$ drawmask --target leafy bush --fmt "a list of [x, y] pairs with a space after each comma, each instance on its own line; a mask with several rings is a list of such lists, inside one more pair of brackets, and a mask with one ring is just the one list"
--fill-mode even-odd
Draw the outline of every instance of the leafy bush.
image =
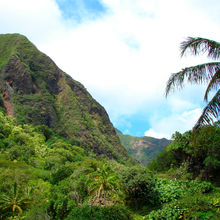
[[173, 136], [173, 142], [169, 145], [158, 155], [156, 159], [149, 163], [148, 168], [153, 171], [162, 172], [167, 171], [172, 168], [179, 168], [184, 165], [187, 168], [186, 173], [191, 173], [193, 178], [196, 178], [208, 180], [213, 180], [217, 178], [220, 171], [220, 128], [217, 123], [215, 126], [205, 126], [203, 127], [195, 133], [191, 131], [186, 132], [183, 134], [176, 132]]
[[179, 219], [183, 219], [183, 214], [185, 210], [180, 208], [180, 207], [174, 204], [167, 204], [161, 209], [152, 211], [152, 212], [144, 218], [147, 220], [157, 220], [164, 219], [162, 220], [170, 219], [174, 220]]
[[[212, 216], [216, 216], [218, 210], [214, 204], [218, 204], [218, 200], [212, 200], [209, 195], [210, 192], [215, 193], [214, 188], [212, 184], [208, 182], [195, 180], [184, 180], [186, 181], [178, 180], [174, 181], [165, 179], [158, 179], [156, 183], [155, 189], [158, 193], [159, 200], [161, 204], [161, 208], [157, 210], [151, 211], [146, 217], [146, 219], [191, 219], [203, 216], [202, 219], [209, 219], [208, 217]], [[217, 203], [213, 202], [217, 201]]]
[[190, 195], [186, 195], [182, 197], [183, 198], [179, 200], [178, 203], [180, 207], [184, 207], [184, 218], [186, 219], [190, 219], [194, 218], [199, 219], [209, 219], [212, 217], [214, 218], [212, 219], [217, 219], [216, 212], [215, 208], [212, 205], [212, 200], [206, 195], [201, 193], [197, 193], [192, 196]]
[[52, 217], [52, 219], [63, 219], [66, 217], [73, 207], [74, 207], [78, 204], [73, 200], [72, 201], [69, 195], [70, 191], [70, 186], [68, 185], [66, 185], [64, 189], [64, 186], [55, 186], [53, 190], [52, 191], [52, 195], [50, 199], [50, 206], [48, 210], [49, 213]]
[[72, 210], [66, 219], [67, 220], [77, 219], [80, 220], [92, 220], [90, 219], [99, 220], [104, 220], [102, 219], [109, 220], [121, 220], [132, 219], [131, 214], [130, 216], [130, 211], [123, 206], [110, 206], [106, 207], [94, 206], [79, 206], [81, 207], [76, 207], [72, 209]]
[[211, 206], [209, 201], [203, 197], [202, 198], [199, 194], [198, 196], [192, 197], [184, 197], [180, 202], [176, 202], [165, 204], [162, 209], [152, 211], [149, 215], [145, 216], [145, 219], [148, 220], [173, 219], [171, 220], [184, 219], [211, 219], [216, 220], [214, 219], [219, 219], [218, 215], [219, 215]]
[[190, 181], [185, 181], [185, 183], [187, 187], [191, 193], [208, 193], [212, 191], [213, 191], [214, 187], [210, 182], [196, 180], [192, 180]]
[[209, 179], [214, 179], [219, 176], [218, 175], [220, 171], [220, 127], [216, 126], [206, 126], [198, 132], [193, 141], [192, 149], [192, 156], [190, 169], [193, 174], [194, 172], [194, 176], [198, 176], [202, 179], [208, 180]]
[[51, 171], [51, 183], [55, 184], [64, 179], [70, 176], [73, 172], [74, 168], [71, 163], [66, 163], [65, 165], [61, 165], [57, 167]]
[[186, 188], [182, 181], [171, 181], [164, 179], [158, 179], [156, 185], [155, 189], [158, 193], [158, 199], [160, 203], [164, 203], [179, 199], [180, 197], [183, 193]]
[[183, 180], [176, 180], [176, 181], [164, 179], [158, 179], [156, 183], [156, 185], [155, 189], [158, 193], [159, 201], [162, 203], [164, 203], [172, 201], [177, 200], [183, 196], [183, 195], [190, 194], [190, 196], [191, 196], [196, 193], [206, 193], [211, 192], [214, 188], [212, 184], [211, 183], [202, 181], [194, 180], [188, 181], [190, 180], [181, 181]]
[[129, 204], [133, 206], [134, 204], [136, 208], [137, 208], [147, 204], [151, 205], [156, 203], [157, 201], [157, 194], [156, 194], [154, 189], [156, 181], [155, 177], [153, 175], [150, 171], [143, 167], [139, 167], [135, 167], [127, 168], [121, 171], [120, 172], [121, 182], [124, 188], [125, 193], [126, 195], [126, 199]]
[[157, 159], [154, 159], [150, 162], [148, 163], [147, 167], [152, 171], [156, 171], [158, 172], [165, 171], [169, 170], [171, 166], [177, 167], [178, 163], [173, 153], [166, 148], [168, 147], [165, 147], [162, 152], [157, 155], [156, 158]]

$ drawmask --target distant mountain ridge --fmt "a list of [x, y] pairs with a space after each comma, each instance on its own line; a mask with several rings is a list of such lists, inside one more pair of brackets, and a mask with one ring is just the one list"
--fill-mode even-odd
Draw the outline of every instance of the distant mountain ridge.
[[129, 135], [124, 135], [120, 130], [116, 129], [117, 134], [122, 144], [127, 150], [129, 154], [130, 155], [144, 165], [147, 165], [151, 160], [155, 158], [157, 154], [161, 152], [164, 148], [166, 146], [171, 143], [171, 141], [166, 139], [166, 138], [159, 139], [151, 137], [143, 136], [145, 137], [137, 137]]
[[91, 149], [96, 154], [106, 156], [111, 159], [115, 159], [119, 161], [125, 161], [130, 159], [127, 152], [121, 144], [119, 139], [116, 134], [115, 130], [105, 110], [87, 91], [82, 84], [74, 80], [68, 75], [58, 68], [54, 62], [49, 57], [38, 50], [25, 36], [18, 34], [5, 34], [0, 36], [0, 107], [4, 108], [7, 114], [17, 119], [18, 123], [31, 123], [36, 125], [40, 125], [44, 124], [53, 129], [60, 135], [65, 137], [76, 143], [77, 146], [82, 146], [87, 149]]

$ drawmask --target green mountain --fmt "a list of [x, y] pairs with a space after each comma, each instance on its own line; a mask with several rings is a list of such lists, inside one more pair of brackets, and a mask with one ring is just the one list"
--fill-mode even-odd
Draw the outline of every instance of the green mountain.
[[145, 136], [143, 137], [137, 137], [128, 135], [124, 135], [123, 133], [116, 129], [117, 134], [122, 144], [127, 150], [129, 154], [130, 155], [137, 160], [143, 164], [146, 165], [156, 157], [156, 155], [160, 153], [164, 148], [166, 146], [171, 143], [171, 141], [164, 138], [160, 139]]
[[74, 80], [68, 75], [58, 68], [54, 62], [46, 55], [38, 50], [26, 37], [18, 34], [6, 34], [0, 36], [0, 106], [5, 109], [7, 114], [15, 118], [19, 124], [30, 123], [37, 125], [45, 125], [52, 129], [58, 134], [70, 140], [71, 142], [88, 150], [92, 149], [93, 152], [98, 155], [103, 155], [118, 161], [127, 161], [129, 157], [126, 151], [120, 142], [105, 110], [87, 91], [82, 84]]

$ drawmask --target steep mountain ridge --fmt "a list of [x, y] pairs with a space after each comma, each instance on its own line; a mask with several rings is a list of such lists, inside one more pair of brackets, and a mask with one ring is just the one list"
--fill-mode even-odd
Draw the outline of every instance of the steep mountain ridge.
[[32, 123], [36, 125], [44, 124], [53, 129], [59, 134], [69, 139], [78, 145], [88, 149], [92, 149], [94, 153], [105, 155], [109, 158], [115, 159], [119, 161], [128, 160], [129, 156], [124, 148], [120, 143], [115, 131], [104, 108], [96, 101], [92, 97], [86, 90], [83, 85], [73, 79], [68, 75], [58, 68], [56, 64], [46, 55], [42, 53], [24, 36], [17, 34], [0, 35], [0, 88], [1, 98], [0, 103], [1, 107], [5, 109], [6, 113], [17, 119], [18, 123]]
[[146, 165], [153, 159], [155, 158], [158, 153], [162, 152], [165, 146], [166, 146], [171, 143], [171, 141], [164, 138], [160, 139], [145, 136], [143, 137], [137, 137], [129, 135], [125, 135], [120, 131], [116, 129], [117, 134], [122, 144], [127, 150], [130, 156], [131, 156], [143, 164]]

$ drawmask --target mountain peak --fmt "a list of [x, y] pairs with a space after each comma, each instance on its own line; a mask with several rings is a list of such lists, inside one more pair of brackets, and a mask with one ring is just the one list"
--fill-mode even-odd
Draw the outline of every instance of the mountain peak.
[[17, 119], [18, 123], [32, 123], [36, 125], [43, 124], [55, 130], [58, 134], [67, 138], [87, 149], [92, 149], [94, 153], [118, 160], [127, 160], [129, 157], [126, 151], [122, 146], [120, 142], [105, 110], [86, 90], [83, 85], [73, 79], [68, 75], [58, 68], [56, 64], [46, 55], [38, 50], [25, 36], [18, 34], [7, 34], [5, 35], [0, 35], [0, 84], [1, 102], [7, 113]]

